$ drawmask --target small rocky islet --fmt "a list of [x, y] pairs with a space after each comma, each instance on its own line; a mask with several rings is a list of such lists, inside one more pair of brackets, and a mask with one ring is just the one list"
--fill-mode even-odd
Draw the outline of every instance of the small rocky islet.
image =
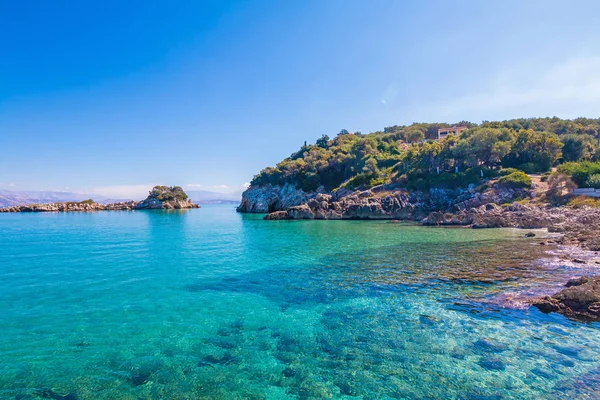
[[130, 201], [105, 204], [97, 203], [90, 199], [79, 202], [65, 202], [42, 204], [32, 204], [0, 208], [0, 212], [83, 212], [106, 211], [148, 210], [159, 209], [168, 210], [201, 208], [198, 204], [193, 203], [183, 189], [179, 186], [155, 186], [149, 193], [148, 197], [141, 201]]

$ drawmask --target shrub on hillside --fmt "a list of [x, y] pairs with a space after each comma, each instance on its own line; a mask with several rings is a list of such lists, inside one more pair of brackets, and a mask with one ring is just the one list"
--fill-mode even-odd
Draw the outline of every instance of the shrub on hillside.
[[519, 170], [515, 168], [502, 168], [499, 172], [500, 177], [501, 176], [504, 176], [509, 175], [515, 172], [519, 172]]
[[552, 173], [551, 172], [547, 172], [543, 174], [542, 175], [540, 179], [541, 182], [547, 182]]
[[547, 171], [548, 168], [543, 167], [536, 163], [530, 162], [529, 163], [525, 163], [518, 166], [518, 170], [525, 172], [527, 174], [533, 174]]
[[586, 186], [590, 188], [600, 189], [600, 174], [595, 174], [590, 176], [589, 176], [586, 182]]
[[502, 177], [498, 179], [498, 185], [502, 187], [509, 188], [530, 188], [532, 185], [532, 180], [528, 175], [521, 171], [518, 171]]
[[588, 182], [588, 179], [593, 175], [600, 174], [600, 162], [593, 162], [586, 161], [582, 162], [569, 162], [563, 164], [558, 167], [558, 171], [568, 176], [572, 179], [574, 183], [581, 187], [585, 186]]
[[581, 208], [585, 206], [595, 208], [600, 207], [600, 199], [596, 198], [589, 197], [583, 196], [578, 196], [569, 200], [567, 204], [569, 206], [576, 209]]

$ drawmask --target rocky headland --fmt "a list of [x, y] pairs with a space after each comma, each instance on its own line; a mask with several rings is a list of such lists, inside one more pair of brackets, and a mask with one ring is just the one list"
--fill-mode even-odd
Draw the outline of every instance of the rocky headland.
[[187, 195], [181, 187], [155, 186], [149, 193], [148, 197], [141, 201], [131, 201], [106, 204], [95, 203], [92, 199], [79, 202], [66, 202], [42, 204], [33, 204], [0, 208], [0, 212], [84, 212], [107, 211], [143, 210], [160, 209], [168, 210], [173, 209], [186, 209], [199, 208], [200, 206], [188, 199]]

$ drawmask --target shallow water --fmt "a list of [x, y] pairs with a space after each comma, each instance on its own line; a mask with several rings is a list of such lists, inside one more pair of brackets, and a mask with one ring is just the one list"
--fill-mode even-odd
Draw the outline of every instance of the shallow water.
[[600, 398], [600, 324], [582, 324], [532, 309], [505, 308], [496, 299], [507, 292], [518, 293], [553, 284], [574, 273], [566, 266], [551, 266], [535, 261], [544, 254], [538, 238], [523, 239], [523, 231], [450, 229], [363, 221], [262, 221], [261, 216], [236, 214], [231, 206], [210, 206], [185, 212], [124, 212], [0, 215], [0, 398], [129, 399], [232, 399], [236, 398], [295, 399], [323, 398], [370, 399], [422, 398], [490, 399], [503, 398]]

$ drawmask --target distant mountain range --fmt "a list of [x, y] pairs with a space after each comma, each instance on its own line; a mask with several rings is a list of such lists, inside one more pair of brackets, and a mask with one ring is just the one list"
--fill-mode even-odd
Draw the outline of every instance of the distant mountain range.
[[[20, 205], [63, 202], [78, 202], [88, 199], [92, 199], [98, 203], [105, 204], [133, 200], [125, 198], [111, 198], [95, 194], [53, 191], [16, 191], [0, 190], [0, 207], [7, 207]], [[205, 204], [238, 203], [242, 193], [232, 193], [226, 194], [208, 191], [198, 191], [186, 191], [189, 197], [194, 203]]]
[[102, 196], [82, 193], [51, 191], [16, 191], [0, 190], [0, 207], [4, 207], [31, 204], [65, 202], [77, 202], [92, 198], [95, 201], [99, 203], [104, 204], [130, 200], [131, 199], [114, 199]]
[[193, 191], [189, 190], [186, 192], [191, 200], [196, 203], [203, 204], [210, 204], [233, 203], [239, 203], [241, 199], [241, 192], [229, 193], [221, 193], [202, 190], [197, 190]]

